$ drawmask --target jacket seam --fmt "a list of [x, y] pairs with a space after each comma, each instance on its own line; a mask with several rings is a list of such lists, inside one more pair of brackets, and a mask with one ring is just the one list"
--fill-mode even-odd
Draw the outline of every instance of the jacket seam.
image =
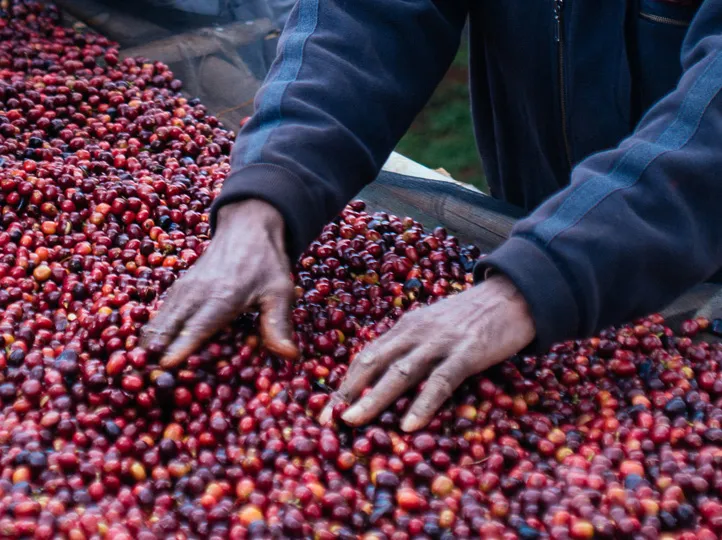
[[299, 0], [297, 7], [297, 20], [296, 25], [285, 42], [279, 67], [275, 77], [269, 80], [257, 112], [259, 119], [259, 129], [249, 137], [243, 160], [243, 164], [249, 164], [260, 159], [261, 153], [274, 129], [284, 122], [282, 104], [289, 86], [296, 81], [303, 66], [305, 48], [308, 41], [315, 32], [318, 24], [320, 0]]
[[[535, 234], [549, 246], [557, 237], [575, 226], [591, 212], [612, 195], [620, 191], [632, 188], [640, 181], [649, 167], [662, 156], [674, 151], [678, 151], [691, 142], [699, 130], [703, 118], [709, 107], [722, 89], [722, 52], [719, 52], [696, 80], [695, 85], [706, 79], [712, 68], [720, 64], [720, 84], [715, 85], [716, 90], [704, 104], [704, 106], [694, 120], [696, 124], [694, 129], [679, 145], [656, 152], [649, 160], [631, 183], [613, 189], [605, 193], [577, 218], [569, 220], [568, 224], [562, 224], [557, 231], [550, 234], [544, 231], [545, 226], [552, 231], [555, 227], [549, 224], [553, 219], [562, 220], [559, 215], [567, 209], [572, 209], [570, 201], [574, 194], [589, 186], [591, 182], [613, 178], [626, 166], [629, 159], [634, 153], [644, 147], [662, 146], [661, 140], [678, 124], [682, 122], [682, 113], [685, 107], [691, 100], [692, 88], [688, 92], [679, 108], [676, 118], [657, 138], [654, 142], [639, 142], [631, 146], [619, 159], [618, 163], [611, 172], [603, 175], [596, 175], [582, 183], [574, 190], [569, 195], [552, 216], [534, 226]], [[548, 235], [548, 240], [543, 239]]]

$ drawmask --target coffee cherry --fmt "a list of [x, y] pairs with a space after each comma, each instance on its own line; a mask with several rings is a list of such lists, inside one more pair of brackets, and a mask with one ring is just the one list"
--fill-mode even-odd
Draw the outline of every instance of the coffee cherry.
[[301, 359], [288, 363], [263, 348], [255, 315], [243, 315], [197, 351], [182, 368], [165, 372], [158, 367], [160, 349], [140, 349], [138, 335], [174, 282], [200, 257], [209, 244], [208, 212], [229, 172], [233, 135], [197, 99], [185, 97], [168, 67], [151, 59], [122, 58], [114, 44], [94, 33], [61, 26], [57, 7], [32, 0], [9, 0], [0, 6], [0, 460], [0, 536], [11, 538], [392, 538], [716, 538], [722, 535], [722, 345], [704, 341], [705, 332], [722, 333], [722, 322], [697, 318], [683, 323], [677, 335], [655, 314], [586, 339], [557, 344], [540, 356], [518, 355], [466, 381], [423, 431], [407, 435], [398, 428], [418, 389], [400, 398], [367, 427], [351, 429], [340, 418], [348, 403], [335, 404], [330, 426], [320, 426], [317, 418], [347, 372], [350, 361], [371, 341], [389, 331], [404, 313], [469, 288], [479, 249], [461, 244], [442, 227], [429, 231], [412, 218], [368, 211], [363, 201], [351, 201], [293, 264], [292, 277], [296, 293], [292, 321]]

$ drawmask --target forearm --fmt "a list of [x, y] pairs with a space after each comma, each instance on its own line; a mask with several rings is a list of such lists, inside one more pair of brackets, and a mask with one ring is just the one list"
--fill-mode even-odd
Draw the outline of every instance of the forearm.
[[290, 255], [296, 256], [328, 221], [367, 183], [373, 180], [397, 142], [428, 99], [454, 57], [465, 18], [466, 2], [462, 0], [424, 0], [417, 2], [374, 0], [355, 2], [302, 0], [294, 8], [279, 45], [279, 55], [257, 97], [255, 114], [240, 133], [233, 151], [232, 171], [214, 208], [213, 219], [217, 208], [227, 203], [253, 197], [266, 200], [281, 210], [288, 228]]
[[722, 162], [722, 37], [708, 30], [721, 22], [720, 8], [706, 2], [693, 26], [684, 58], [685, 72], [677, 88], [647, 112], [634, 134], [616, 148], [590, 157], [574, 169], [571, 185], [551, 199], [515, 228], [512, 239], [479, 266], [478, 275], [491, 266], [509, 275], [530, 302], [541, 348], [554, 341], [589, 335], [610, 324], [615, 324], [662, 308], [689, 287], [713, 274], [722, 264], [722, 219], [717, 205], [722, 196], [722, 185], [719, 181]]

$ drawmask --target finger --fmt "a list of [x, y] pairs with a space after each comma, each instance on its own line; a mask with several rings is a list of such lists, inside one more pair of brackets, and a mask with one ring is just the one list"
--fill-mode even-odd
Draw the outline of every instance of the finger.
[[408, 432], [415, 431], [425, 426], [432, 420], [435, 413], [471, 373], [467, 367], [466, 355], [458, 355], [448, 359], [435, 369], [424, 385], [422, 391], [413, 403], [411, 408], [401, 423], [401, 430]]
[[352, 425], [359, 425], [367, 423], [383, 411], [410, 388], [419, 383], [428, 372], [429, 368], [437, 358], [436, 350], [429, 347], [420, 347], [395, 362], [375, 385], [371, 391], [341, 415], [342, 419]]
[[165, 350], [181, 329], [184, 323], [198, 307], [200, 301], [194, 288], [185, 288], [180, 280], [177, 285], [170, 290], [161, 308], [148, 324], [143, 328], [141, 338], [141, 346], [148, 348], [154, 348]]
[[219, 329], [229, 323], [234, 318], [235, 313], [217, 301], [210, 300], [199, 309], [185, 324], [175, 339], [170, 345], [160, 363], [161, 367], [166, 369], [175, 367], [180, 364]]
[[405, 332], [396, 332], [392, 330], [377, 341], [369, 345], [354, 358], [340, 387], [331, 397], [328, 404], [319, 417], [319, 422], [323, 425], [328, 424], [331, 419], [333, 407], [339, 403], [349, 403], [354, 401], [361, 393], [367, 387], [394, 361], [411, 350], [415, 343], [413, 337]]
[[340, 403], [347, 401], [339, 397], [337, 393], [333, 393], [330, 398], [326, 406], [322, 411], [318, 418], [319, 425], [325, 426], [331, 422], [333, 415], [333, 410], [335, 406]]
[[298, 350], [291, 339], [291, 304], [293, 296], [293, 290], [289, 284], [275, 291], [267, 293], [259, 299], [261, 311], [260, 324], [261, 337], [265, 346], [272, 352], [290, 359], [298, 357]]

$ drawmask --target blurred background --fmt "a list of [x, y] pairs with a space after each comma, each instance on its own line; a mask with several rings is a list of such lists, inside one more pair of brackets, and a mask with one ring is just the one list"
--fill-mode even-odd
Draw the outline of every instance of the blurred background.
[[473, 185], [487, 193], [487, 186], [475, 143], [471, 118], [468, 88], [468, 40], [464, 39], [460, 49], [451, 67], [424, 110], [419, 114], [408, 132], [400, 142], [396, 151], [432, 169], [442, 167], [457, 180]]

